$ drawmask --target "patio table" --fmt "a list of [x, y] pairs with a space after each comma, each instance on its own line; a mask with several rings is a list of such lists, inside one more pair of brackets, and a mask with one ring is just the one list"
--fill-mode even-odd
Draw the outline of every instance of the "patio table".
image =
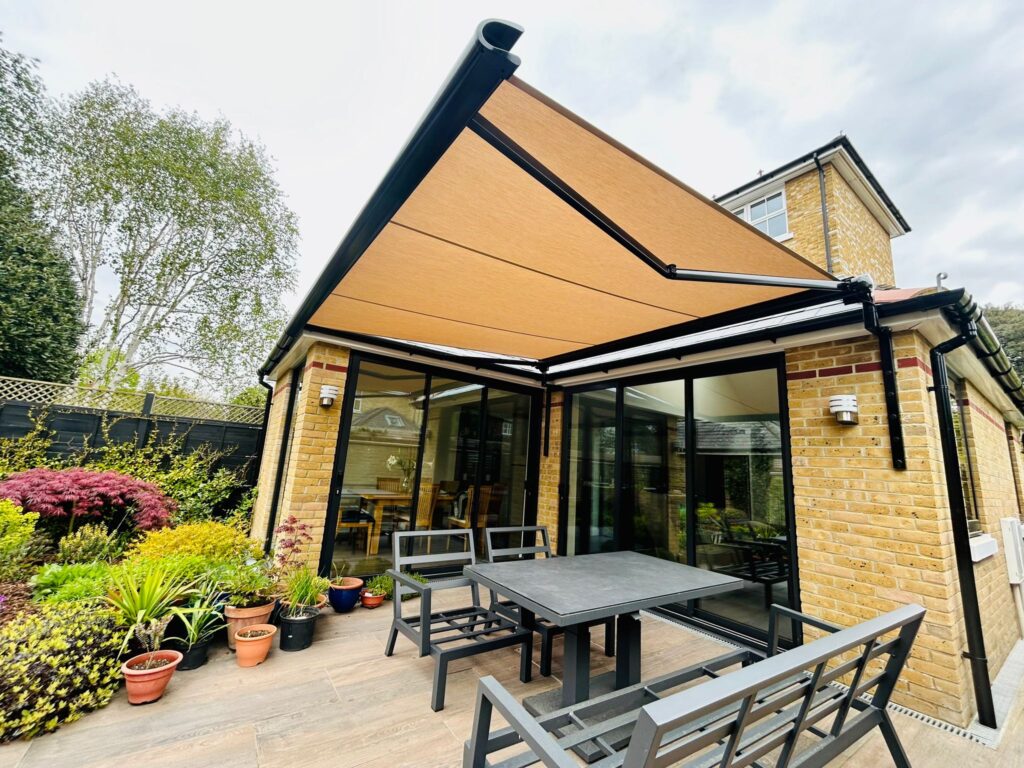
[[538, 714], [585, 701], [591, 697], [589, 622], [617, 616], [616, 671], [594, 679], [594, 687], [603, 690], [619, 689], [640, 682], [641, 636], [638, 611], [742, 589], [743, 581], [737, 578], [629, 551], [574, 556], [475, 564], [464, 568], [465, 576], [521, 605], [524, 625], [531, 626], [536, 615], [564, 628], [564, 665], [562, 690], [525, 698], [523, 703], [531, 713]]

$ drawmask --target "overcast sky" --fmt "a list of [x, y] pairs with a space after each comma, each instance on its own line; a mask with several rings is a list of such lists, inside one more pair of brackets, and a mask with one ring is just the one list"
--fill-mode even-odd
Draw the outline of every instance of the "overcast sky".
[[899, 285], [931, 285], [940, 269], [986, 302], [1024, 302], [1024, 2], [817, 3], [545, 2], [184, 2], [0, 2], [0, 23], [7, 47], [36, 57], [51, 94], [67, 93], [112, 73], [159, 106], [177, 105], [208, 117], [223, 116], [268, 147], [301, 229], [299, 290], [286, 301], [295, 308], [412, 130], [481, 19], [492, 16], [514, 20], [527, 30], [515, 49], [523, 61], [518, 75], [705, 194], [720, 193], [846, 132], [914, 230], [893, 243]]

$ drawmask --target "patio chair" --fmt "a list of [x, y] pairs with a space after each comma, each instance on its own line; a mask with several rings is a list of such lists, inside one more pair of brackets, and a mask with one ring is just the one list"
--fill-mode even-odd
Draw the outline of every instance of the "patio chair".
[[[908, 605], [845, 629], [776, 605], [770, 612], [769, 658], [761, 659], [752, 651], [738, 648], [717, 658], [539, 716], [532, 715], [491, 676], [480, 679], [474, 722], [464, 752], [464, 768], [544, 766], [562, 768], [579, 765], [572, 752], [595, 751], [601, 765], [641, 768], [676, 766], [822, 768], [878, 727], [897, 768], [911, 767], [886, 708], [925, 615], [922, 606]], [[830, 633], [809, 643], [776, 655], [777, 621], [781, 617], [811, 625]], [[495, 709], [510, 726], [491, 731], [491, 718]], [[680, 686], [703, 679], [707, 680], [678, 692]]]
[[[476, 562], [472, 531], [428, 531], [397, 532], [394, 537], [394, 567], [386, 572], [394, 581], [394, 616], [385, 652], [385, 656], [392, 656], [399, 632], [407, 637], [417, 646], [420, 656], [432, 655], [435, 663], [431, 704], [435, 712], [444, 709], [447, 668], [450, 661], [504, 648], [521, 645], [520, 678], [524, 683], [531, 680], [533, 633], [519, 626], [514, 622], [481, 606], [478, 585], [461, 573], [462, 567]], [[446, 542], [465, 540], [465, 550], [435, 554], [402, 554], [407, 542], [410, 553], [415, 539], [424, 537], [452, 537]], [[435, 592], [457, 588], [470, 588], [472, 600], [469, 606], [432, 612], [432, 597]], [[414, 579], [402, 569], [430, 564], [457, 566], [458, 574], [437, 577], [424, 584]], [[402, 616], [402, 595], [415, 594], [419, 596], [419, 616]]]
[[[554, 557], [550, 545], [549, 533], [546, 526], [490, 527], [484, 530], [488, 561], [495, 562], [531, 558], [541, 555], [547, 558]], [[564, 628], [535, 617], [532, 629], [541, 636], [540, 674], [547, 678], [551, 673], [554, 637], [564, 634]], [[494, 590], [490, 590], [490, 610], [523, 626], [521, 607], [511, 600], [502, 599]], [[605, 624], [605, 656], [615, 656], [615, 618], [611, 617], [588, 623], [587, 627]], [[507, 547], [496, 546], [495, 538], [507, 537]], [[517, 537], [519, 546], [512, 546]], [[536, 543], [538, 534], [542, 543]]]

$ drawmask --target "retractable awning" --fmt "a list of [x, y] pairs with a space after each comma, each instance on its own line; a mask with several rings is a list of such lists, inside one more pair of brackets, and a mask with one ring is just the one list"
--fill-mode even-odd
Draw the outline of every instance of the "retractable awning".
[[485, 21], [402, 153], [354, 224], [288, 328], [264, 372], [305, 329], [435, 345], [544, 363], [585, 356], [609, 348], [672, 333], [753, 307], [771, 308], [860, 289], [857, 283], [839, 281], [621, 145], [512, 75], [520, 62], [509, 50], [523, 30], [502, 21]]

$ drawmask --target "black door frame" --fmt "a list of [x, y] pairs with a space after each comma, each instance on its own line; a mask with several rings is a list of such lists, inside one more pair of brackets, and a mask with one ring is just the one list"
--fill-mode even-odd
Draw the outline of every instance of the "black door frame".
[[[615, 388], [616, 420], [617, 429], [615, 466], [616, 470], [615, 516], [617, 541], [621, 541], [620, 532], [624, 524], [620, 520], [626, 490], [622, 473], [625, 439], [623, 428], [624, 414], [623, 401], [625, 387], [680, 379], [684, 380], [686, 431], [686, 488], [687, 510], [695, 509], [696, 480], [695, 473], [696, 429], [694, 417], [693, 383], [695, 379], [760, 370], [774, 369], [776, 373], [780, 420], [784, 502], [789, 556], [792, 574], [787, 586], [790, 607], [800, 611], [800, 594], [788, 403], [784, 352], [689, 366], [682, 366], [650, 373], [619, 377], [581, 385], [565, 387], [563, 398], [563, 428], [560, 473], [558, 553], [566, 555], [567, 537], [576, 533], [568, 530], [570, 457], [573, 426], [573, 397], [580, 393]], [[694, 624], [749, 644], [763, 645], [768, 635], [758, 629], [701, 611], [698, 602], [688, 604], [683, 611], [663, 611]], [[696, 562], [696, 515], [687, 514], [687, 561]], [[802, 628], [797, 624], [793, 629], [793, 645], [802, 642]]]
[[[541, 419], [543, 407], [543, 390], [485, 375], [477, 375], [462, 371], [350, 349], [350, 354], [335, 451], [323, 539], [321, 545], [318, 570], [321, 575], [329, 576], [333, 561], [334, 543], [344, 478], [360, 365], [365, 362], [383, 365], [424, 374], [426, 392], [430, 391], [432, 379], [435, 375], [484, 386], [481, 398], [481, 429], [487, 428], [487, 397], [490, 388], [530, 396], [529, 432], [527, 447], [527, 474], [524, 487], [524, 525], [536, 525], [537, 514], [541, 439]], [[424, 411], [417, 449], [416, 468], [410, 509], [417, 510], [427, 419], [430, 405], [428, 396], [424, 402]], [[480, 493], [474, 493], [474, 507], [471, 520], [475, 531], [477, 509]], [[483, 469], [482, 450], [478, 468], [478, 480]]]

